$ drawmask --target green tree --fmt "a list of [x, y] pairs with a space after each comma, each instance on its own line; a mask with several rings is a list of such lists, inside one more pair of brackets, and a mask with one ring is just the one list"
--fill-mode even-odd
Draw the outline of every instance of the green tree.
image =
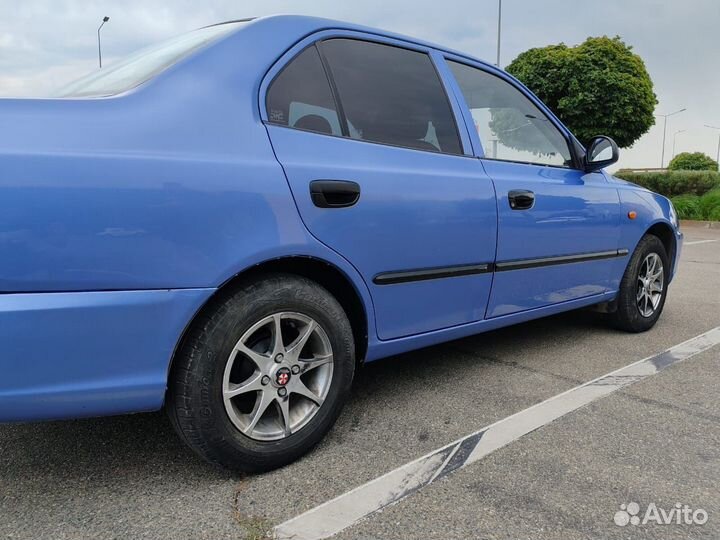
[[669, 170], [703, 170], [718, 171], [718, 162], [701, 152], [696, 152], [692, 153], [688, 152], [684, 152], [675, 156], [670, 162], [668, 166]]
[[563, 44], [531, 49], [521, 54], [507, 67], [507, 71], [514, 75], [533, 91], [569, 128], [581, 142], [586, 143], [599, 134], [612, 137], [620, 147], [628, 147], [649, 130], [655, 121], [653, 113], [657, 100], [653, 90], [653, 84], [642, 59], [618, 37], [613, 38], [605, 37], [591, 37], [578, 46], [570, 47]]

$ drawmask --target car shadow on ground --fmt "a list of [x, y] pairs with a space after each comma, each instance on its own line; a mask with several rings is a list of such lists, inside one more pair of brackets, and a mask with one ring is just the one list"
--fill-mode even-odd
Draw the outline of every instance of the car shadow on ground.
[[402, 354], [365, 365], [358, 373], [354, 385], [354, 394], [364, 395], [372, 391], [378, 379], [393, 379], [404, 380], [408, 377], [417, 378], [428, 381], [437, 375], [438, 371], [457, 371], [468, 364], [495, 363], [515, 364], [515, 359], [523, 350], [575, 339], [578, 333], [591, 332], [598, 334], [618, 332], [605, 322], [604, 315], [587, 310], [577, 310], [487, 332]]
[[191, 452], [176, 435], [163, 411], [150, 413], [66, 421], [0, 425], [0, 467], [3, 471], [4, 480], [12, 483], [11, 478], [43, 475], [55, 479], [74, 476], [88, 478], [134, 476], [146, 471], [156, 475], [160, 473], [166, 475], [181, 474], [186, 479], [193, 476], [204, 477], [211, 475], [218, 478], [229, 477], [228, 473], [204, 463]]
[[[0, 485], [5, 484], [5, 489], [24, 478], [32, 477], [65, 478], [76, 481], [106, 479], [116, 476], [181, 476], [184, 482], [200, 479], [216, 481], [229, 478], [233, 475], [203, 462], [188, 449], [176, 435], [163, 412], [156, 412], [94, 419], [0, 425], [0, 468], [3, 472]], [[482, 334], [367, 364], [357, 375], [351, 400], [353, 408], [362, 407], [363, 397], [378, 392], [396, 392], [395, 384], [378, 384], [379, 380], [403, 382], [415, 380], [431, 381], [438, 376], [438, 370], [458, 370], [470, 363], [504, 361], [490, 356], [473, 356], [461, 351], [475, 348], [479, 340], [490, 346], [495, 355], [512, 357], [525, 347], [536, 347], [540, 343], [551, 343], [575, 331], [614, 332], [602, 323], [597, 314], [581, 311], [576, 311]]]

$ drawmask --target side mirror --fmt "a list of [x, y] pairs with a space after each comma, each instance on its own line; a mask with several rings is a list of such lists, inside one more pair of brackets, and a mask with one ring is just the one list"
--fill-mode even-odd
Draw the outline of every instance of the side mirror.
[[606, 167], [618, 161], [619, 157], [619, 150], [617, 144], [611, 138], [604, 136], [598, 136], [592, 140], [587, 150], [584, 162], [584, 167], [586, 172], [592, 172]]

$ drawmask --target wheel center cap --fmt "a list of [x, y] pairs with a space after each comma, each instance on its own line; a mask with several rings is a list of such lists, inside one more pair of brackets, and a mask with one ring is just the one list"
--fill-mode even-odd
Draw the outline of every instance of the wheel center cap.
[[290, 369], [286, 367], [282, 367], [276, 371], [274, 375], [273, 380], [274, 384], [278, 387], [284, 387], [289, 383], [292, 376]]

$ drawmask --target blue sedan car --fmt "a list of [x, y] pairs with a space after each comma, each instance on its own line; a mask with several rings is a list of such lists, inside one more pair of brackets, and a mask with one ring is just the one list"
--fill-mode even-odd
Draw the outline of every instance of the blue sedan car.
[[288, 463], [309, 450], [331, 428], [349, 394], [354, 373], [361, 363], [563, 311], [597, 305], [621, 329], [637, 332], [651, 328], [660, 316], [683, 242], [674, 208], [666, 198], [608, 175], [603, 168], [617, 160], [616, 143], [602, 135], [583, 146], [531, 92], [507, 73], [467, 55], [414, 39], [344, 23], [307, 17], [280, 16], [205, 27], [144, 51], [82, 79], [51, 99], [0, 99], [0, 422], [61, 419], [166, 409], [180, 436], [206, 460], [235, 470], [262, 471]]

